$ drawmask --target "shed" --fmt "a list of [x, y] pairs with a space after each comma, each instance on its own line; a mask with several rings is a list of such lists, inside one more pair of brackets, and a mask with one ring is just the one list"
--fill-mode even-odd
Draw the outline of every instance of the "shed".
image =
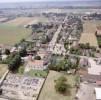
[[96, 98], [96, 100], [101, 100], [101, 88], [95, 88]]

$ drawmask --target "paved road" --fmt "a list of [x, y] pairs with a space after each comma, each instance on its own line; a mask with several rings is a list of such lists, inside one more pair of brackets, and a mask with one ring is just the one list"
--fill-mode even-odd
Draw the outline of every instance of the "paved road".
[[101, 58], [91, 57], [84, 56], [73, 54], [68, 53], [66, 54], [72, 57], [73, 57], [86, 58], [97, 59], [101, 59]]
[[[57, 41], [58, 36], [61, 31], [62, 27], [62, 25], [61, 23], [54, 35], [52, 39], [49, 44], [50, 47], [51, 45], [54, 46], [55, 46], [55, 45]], [[68, 16], [66, 16], [63, 22], [64, 23], [66, 21], [67, 17]]]
[[58, 36], [61, 31], [62, 27], [62, 25], [60, 25], [53, 37], [49, 45], [55, 45], [55, 44], [57, 41]]
[[1, 86], [5, 78], [9, 72], [9, 70], [7, 70], [4, 74], [0, 80], [0, 86]]
[[91, 85], [82, 83], [80, 84], [80, 88], [77, 94], [78, 96], [78, 100], [96, 100], [94, 92], [94, 87], [90, 84]]

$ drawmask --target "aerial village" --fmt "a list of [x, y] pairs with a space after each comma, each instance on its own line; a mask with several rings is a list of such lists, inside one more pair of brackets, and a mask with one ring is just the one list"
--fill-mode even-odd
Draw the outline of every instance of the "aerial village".
[[[12, 25], [16, 26], [20, 28], [23, 27], [29, 34], [25, 36], [16, 33], [16, 31], [20, 33], [20, 31], [23, 32], [22, 30], [14, 30], [18, 28], [13, 27], [16, 37], [19, 38], [18, 35], [21, 35], [23, 37], [19, 40], [17, 42], [12, 33], [4, 36], [8, 39], [0, 44], [0, 100], [57, 100], [55, 99], [62, 100], [101, 100], [101, 14], [94, 12], [90, 13], [86, 12], [82, 14], [80, 13], [62, 13], [58, 11], [50, 12], [52, 11], [46, 11], [41, 13], [40, 17], [35, 16], [33, 17], [20, 17], [12, 18], [0, 17], [0, 22], [5, 26], [0, 26], [0, 27], [6, 27], [10, 28]], [[3, 38], [0, 34], [0, 42]], [[11, 39], [11, 45], [9, 41], [10, 41], [9, 36]], [[5, 32], [5, 29], [1, 31]], [[7, 29], [6, 33], [9, 31]]]

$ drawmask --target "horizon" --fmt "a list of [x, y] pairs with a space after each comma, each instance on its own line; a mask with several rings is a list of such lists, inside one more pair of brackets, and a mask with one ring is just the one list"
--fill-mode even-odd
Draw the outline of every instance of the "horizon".
[[30, 2], [79, 2], [77, 1], [82, 2], [93, 1], [91, 2], [96, 1], [94, 2], [99, 1], [100, 3], [100, 0], [57, 0], [59, 1], [55, 0], [19, 0], [21, 1], [15, 0], [2, 0], [4, 1], [0, 1], [0, 3], [17, 3]]

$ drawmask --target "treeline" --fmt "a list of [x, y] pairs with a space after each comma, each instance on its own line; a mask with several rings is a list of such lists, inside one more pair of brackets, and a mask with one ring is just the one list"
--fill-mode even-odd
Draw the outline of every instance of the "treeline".
[[18, 53], [17, 55], [15, 55], [13, 59], [9, 62], [8, 67], [8, 68], [11, 72], [15, 72], [19, 67], [21, 63], [21, 57]]

